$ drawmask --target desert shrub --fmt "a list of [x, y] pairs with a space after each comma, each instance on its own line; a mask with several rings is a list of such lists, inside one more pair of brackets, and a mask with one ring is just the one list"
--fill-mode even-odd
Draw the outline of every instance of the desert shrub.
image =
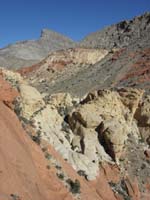
[[20, 120], [26, 124], [30, 124], [30, 121], [24, 117], [20, 116]]
[[53, 157], [47, 152], [45, 153], [45, 157], [48, 161], [49, 160]]
[[80, 176], [83, 176], [86, 180], [87, 178], [87, 176], [85, 172], [86, 171], [80, 170], [77, 172]]
[[143, 137], [141, 135], [141, 138], [139, 140], [140, 143], [144, 143], [145, 142]]
[[62, 167], [59, 165], [54, 166], [57, 168], [55, 169], [61, 170]]
[[20, 116], [22, 109], [20, 106], [20, 100], [17, 98], [16, 98], [13, 103], [15, 105], [14, 110], [18, 117], [19, 116]]
[[64, 174], [62, 173], [57, 173], [58, 178], [62, 180], [64, 180]]
[[73, 194], [80, 193], [80, 183], [77, 179], [74, 181], [70, 179], [68, 179], [67, 182], [69, 184], [70, 188], [70, 190]]
[[41, 131], [37, 131], [36, 135], [35, 136], [31, 136], [33, 141], [37, 143], [39, 146], [41, 142]]

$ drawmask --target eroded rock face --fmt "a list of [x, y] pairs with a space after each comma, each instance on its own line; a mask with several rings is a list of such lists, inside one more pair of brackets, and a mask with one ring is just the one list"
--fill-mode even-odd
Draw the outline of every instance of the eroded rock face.
[[150, 144], [150, 96], [148, 95], [146, 95], [143, 99], [136, 113], [136, 116], [135, 116], [138, 122], [138, 124], [140, 132], [142, 139], [148, 143], [149, 146]]
[[103, 49], [99, 49], [77, 48], [73, 48], [65, 51], [58, 51], [51, 54], [47, 57], [47, 63], [56, 63], [61, 61], [68, 62], [80, 63], [80, 64], [84, 63], [85, 64], [94, 64], [99, 61], [104, 57], [107, 55], [108, 51]]
[[[140, 134], [134, 116], [144, 91], [130, 88], [120, 88], [115, 91], [107, 90], [101, 90], [89, 93], [80, 103], [79, 98], [73, 98], [70, 94], [64, 93], [59, 93], [50, 95], [48, 94], [41, 94], [33, 87], [29, 86], [27, 82], [18, 81], [17, 87], [19, 90], [21, 96], [19, 101], [16, 105], [20, 111], [18, 114], [32, 126], [36, 133], [38, 133], [38, 137], [45, 140], [50, 144], [72, 165], [75, 170], [80, 172], [83, 171], [88, 179], [93, 180], [99, 173], [99, 163], [104, 162], [112, 163], [116, 160], [119, 165], [119, 159], [123, 152], [128, 138], [128, 134], [132, 134], [137, 139]], [[13, 85], [18, 79], [14, 74], [10, 76], [12, 81]], [[69, 117], [65, 116], [69, 114]]]
[[[57, 151], [73, 166], [76, 171], [84, 171], [88, 179], [93, 179], [97, 176], [100, 162], [107, 162], [111, 163], [115, 161], [119, 162], [119, 159], [122, 153], [128, 138], [128, 134], [133, 134], [137, 139], [139, 134], [138, 129], [133, 117], [143, 94], [142, 90], [127, 88], [129, 89], [118, 89], [118, 91], [105, 90], [101, 90], [90, 93], [87, 96], [80, 104], [78, 99], [78, 104], [74, 104], [73, 98], [68, 94], [59, 93], [49, 96], [48, 99], [44, 99], [36, 89], [26, 84], [20, 84], [19, 88], [21, 96], [20, 105], [20, 115], [31, 122], [42, 139], [47, 140], [50, 144], [54, 146]], [[69, 125], [63, 120], [69, 112], [69, 118], [66, 119]]]
[[[22, 81], [17, 84], [20, 94], [20, 98], [16, 105], [21, 110], [18, 114], [24, 122], [33, 129], [39, 138], [46, 141], [54, 147], [62, 156], [65, 159], [72, 165], [74, 169], [80, 173], [84, 174], [85, 177], [90, 180], [94, 180], [99, 174], [99, 164], [105, 162], [114, 164], [115, 160], [119, 164], [120, 156], [124, 153], [128, 137], [128, 134], [133, 135], [136, 140], [140, 135], [138, 127], [134, 117], [141, 105], [143, 91], [131, 88], [122, 88], [115, 90], [101, 90], [89, 93], [81, 102], [78, 98], [74, 99], [70, 94], [60, 93], [50, 95], [48, 94], [41, 94], [33, 87], [29, 86], [27, 82], [22, 82]], [[15, 78], [13, 78], [12, 84], [15, 84]]]
[[149, 120], [150, 112], [150, 96], [148, 95], [145, 97], [144, 97], [143, 101], [142, 101], [136, 114], [136, 117], [139, 122], [139, 125], [144, 127], [145, 126], [149, 126], [150, 124], [150, 118]]
[[[74, 151], [72, 148], [72, 141], [75, 140], [73, 132], [71, 130], [64, 120], [65, 113], [61, 113], [62, 107], [65, 111], [73, 106], [73, 100], [69, 94], [56, 94], [51, 97], [48, 102], [44, 102], [44, 101], [40, 93], [34, 88], [26, 84], [19, 84], [20, 97], [21, 96], [16, 106], [20, 111], [18, 113], [22, 120], [25, 121], [33, 126], [37, 133], [39, 138], [46, 140], [49, 144], [53, 145], [56, 150], [62, 155], [64, 159], [68, 160], [72, 165], [77, 171], [84, 170], [87, 175], [89, 179], [95, 178], [98, 173], [98, 161], [93, 163], [91, 161], [85, 154], [81, 154], [81, 152]], [[90, 144], [90, 137], [89, 139], [88, 138]], [[104, 151], [102, 147], [100, 148]], [[96, 142], [96, 137], [95, 140]]]
[[[72, 142], [76, 139], [73, 133], [69, 128], [68, 130], [62, 129], [63, 119], [59, 114], [56, 109], [52, 108], [49, 104], [44, 109], [38, 112], [31, 120], [36, 128], [37, 131], [40, 132], [40, 137], [45, 140], [49, 143], [54, 146], [54, 147], [63, 157], [65, 159], [71, 164], [76, 171], [80, 171], [81, 170], [85, 171], [85, 174], [87, 174], [88, 179], [93, 179], [97, 176], [99, 167], [98, 159], [96, 160], [93, 159], [91, 153], [91, 158], [94, 160], [94, 164], [91, 160], [86, 152], [83, 153], [74, 149], [72, 149]], [[106, 153], [104, 152], [103, 147], [99, 148], [99, 150], [103, 151], [104, 155], [108, 157]], [[91, 136], [90, 134], [88, 139], [89, 145], [91, 144], [90, 140]], [[97, 142], [97, 138], [95, 138], [95, 142]], [[86, 151], [88, 151], [88, 148], [86, 148]]]
[[[68, 140], [67, 140], [65, 136], [66, 134], [62, 129], [63, 118], [60, 116], [56, 109], [53, 108], [49, 105], [48, 105], [32, 117], [31, 122], [32, 120], [38, 132], [39, 131], [40, 131], [42, 139], [44, 139], [46, 140], [55, 147], [55, 149], [63, 155], [64, 159], [68, 159], [68, 153], [70, 149], [71, 151], [71, 147]], [[71, 132], [70, 134], [72, 134]]]
[[[103, 144], [107, 153], [114, 159], [112, 160], [118, 160], [122, 151], [124, 147], [129, 134], [132, 128], [135, 124], [134, 123], [133, 117], [137, 108], [138, 104], [141, 99], [142, 95], [142, 91], [135, 89], [128, 88], [130, 89], [119, 90], [117, 91], [104, 90], [100, 90], [96, 93], [90, 93], [83, 101], [81, 105], [70, 114], [69, 123], [71, 127], [74, 134], [81, 138], [78, 144], [80, 150], [81, 148], [83, 152], [87, 152], [88, 156], [94, 158], [98, 156], [96, 144], [100, 146]], [[133, 131], [136, 136], [138, 130], [135, 132]], [[91, 155], [91, 151], [96, 156]], [[95, 145], [95, 152], [93, 149]], [[90, 142], [88, 145], [88, 140]], [[87, 138], [92, 137], [89, 139]], [[135, 126], [134, 128], [136, 130]]]
[[76, 97], [76, 98], [71, 96], [69, 93], [58, 93], [50, 95], [46, 96], [46, 94], [44, 98], [46, 102], [47, 103], [54, 107], [55, 108], [56, 108], [60, 115], [65, 117], [73, 108], [73, 107], [78, 105], [80, 101], [80, 99]]

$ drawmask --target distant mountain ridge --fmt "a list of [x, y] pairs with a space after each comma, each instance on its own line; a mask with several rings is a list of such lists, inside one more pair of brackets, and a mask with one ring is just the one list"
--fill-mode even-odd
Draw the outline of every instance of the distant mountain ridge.
[[[51, 93], [58, 92], [68, 92], [72, 94], [81, 96], [85, 95], [89, 91], [95, 89], [112, 87], [121, 86], [130, 86], [138, 88], [146, 89], [146, 93], [150, 94], [150, 72], [149, 68], [150, 46], [150, 13], [145, 13], [143, 16], [137, 17], [132, 20], [118, 23], [107, 28], [90, 36], [88, 36], [90, 40], [86, 39], [79, 44], [84, 46], [87, 48], [80, 48], [83, 49], [89, 49], [93, 54], [96, 49], [105, 51], [104, 50], [108, 52], [106, 56], [103, 57], [103, 59], [98, 61], [93, 64], [89, 65], [81, 63], [77, 64], [73, 61], [71, 65], [68, 61], [70, 58], [69, 52], [74, 56], [75, 56], [73, 49], [69, 51], [69, 50], [64, 50], [61, 52], [54, 52], [51, 54], [56, 54], [55, 56], [50, 54], [48, 55], [52, 59], [51, 66], [49, 61], [47, 62], [48, 57], [32, 67], [23, 69], [29, 73], [31, 73], [29, 77], [32, 81], [33, 86], [39, 88], [37, 90]], [[117, 35], [115, 31], [113, 37], [116, 37], [116, 40], [115, 40], [108, 36], [114, 31], [111, 30], [116, 30], [119, 26]], [[101, 36], [107, 29], [111, 31], [107, 34], [105, 33], [106, 38]], [[81, 51], [77, 47], [77, 54], [81, 56]], [[124, 38], [128, 35], [129, 40], [128, 41]], [[54, 62], [55, 57], [57, 58], [57, 63]], [[115, 47], [113, 44], [114, 40], [116, 43]], [[51, 77], [56, 80], [51, 81]], [[123, 40], [119, 40], [117, 37], [121, 38]], [[58, 65], [61, 70], [58, 70]], [[128, 28], [131, 31], [127, 31]], [[103, 40], [105, 42], [99, 42]], [[97, 37], [93, 36], [96, 34]], [[57, 56], [60, 54], [62, 56]], [[48, 69], [51, 67], [53, 69]]]
[[22, 67], [30, 66], [37, 63], [46, 57], [51, 51], [55, 51], [65, 49], [76, 47], [90, 48], [94, 48], [105, 49], [110, 50], [114, 48], [123, 48], [135, 43], [141, 43], [141, 38], [149, 39], [150, 27], [150, 13], [147, 12], [142, 15], [134, 18], [130, 20], [126, 20], [113, 25], [107, 27], [101, 30], [94, 33], [88, 35], [81, 41], [77, 43], [65, 36], [53, 31], [46, 29], [42, 29], [40, 38], [36, 40], [29, 40], [18, 42], [14, 44], [8, 46], [0, 50], [0, 66], [3, 67], [16, 69]]
[[74, 42], [70, 39], [58, 33], [51, 31], [47, 29], [43, 29], [41, 32], [41, 37], [37, 40], [29, 40], [18, 42], [14, 44], [12, 44], [2, 49], [0, 49], [0, 66], [5, 67], [12, 68], [16, 68], [24, 66], [27, 66], [38, 62], [42, 59], [45, 58], [50, 51], [54, 51], [71, 47], [74, 45]]
[[129, 20], [122, 21], [118, 23], [107, 27], [101, 30], [94, 33], [90, 34], [82, 40], [80, 44], [86, 47], [101, 48], [111, 49], [114, 48], [122, 48], [127, 46], [130, 44], [135, 42], [139, 39], [150, 33], [150, 13], [148, 12], [147, 12], [142, 15]]

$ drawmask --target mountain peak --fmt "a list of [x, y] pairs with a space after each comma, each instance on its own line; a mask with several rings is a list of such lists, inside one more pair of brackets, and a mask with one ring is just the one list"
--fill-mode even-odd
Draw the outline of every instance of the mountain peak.
[[56, 32], [52, 30], [50, 30], [46, 28], [44, 28], [43, 30], [42, 28], [40, 39], [46, 40], [50, 40], [55, 38], [60, 39], [58, 38], [62, 39], [69, 40], [73, 42], [71, 39], [66, 36], [65, 36], [62, 34]]

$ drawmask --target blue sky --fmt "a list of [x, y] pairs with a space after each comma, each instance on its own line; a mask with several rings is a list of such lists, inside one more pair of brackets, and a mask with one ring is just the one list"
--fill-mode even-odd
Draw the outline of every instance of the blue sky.
[[150, 11], [150, 0], [1, 0], [0, 5], [0, 47], [7, 45], [16, 41], [30, 39], [35, 39], [39, 37], [41, 29], [46, 28], [59, 32], [75, 40], [79, 40], [88, 34], [97, 30], [101, 29], [105, 26], [118, 22], [125, 19], [129, 19], [146, 11]]

